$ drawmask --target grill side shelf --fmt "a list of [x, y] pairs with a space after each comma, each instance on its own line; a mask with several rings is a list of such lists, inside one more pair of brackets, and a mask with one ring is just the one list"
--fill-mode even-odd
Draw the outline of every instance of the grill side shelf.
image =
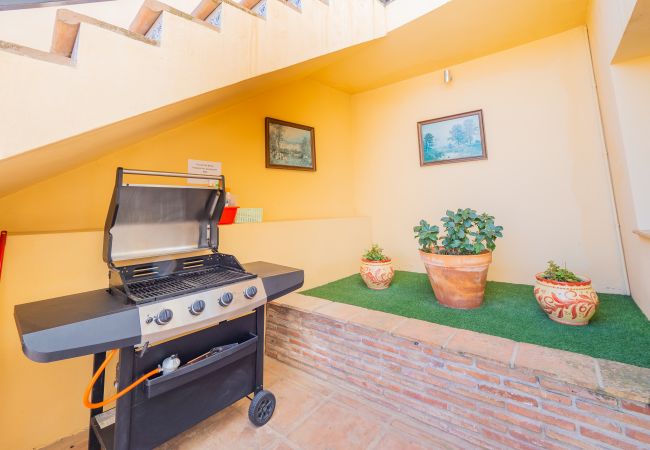
[[23, 351], [27, 357], [36, 362], [51, 362], [91, 354], [104, 352], [111, 349], [120, 348], [138, 344], [141, 336], [139, 317], [136, 305], [126, 303], [119, 297], [113, 296], [105, 290], [96, 290], [52, 299], [18, 305], [14, 308], [14, 316], [20, 337]]

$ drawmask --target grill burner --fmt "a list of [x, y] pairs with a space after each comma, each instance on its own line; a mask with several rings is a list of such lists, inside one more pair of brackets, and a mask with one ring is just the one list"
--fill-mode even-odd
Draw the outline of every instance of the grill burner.
[[151, 279], [129, 283], [126, 286], [128, 293], [123, 289], [121, 290], [132, 300], [137, 303], [172, 297], [178, 295], [187, 294], [253, 278], [255, 278], [255, 275], [220, 267], [188, 273], [174, 274], [166, 277]]

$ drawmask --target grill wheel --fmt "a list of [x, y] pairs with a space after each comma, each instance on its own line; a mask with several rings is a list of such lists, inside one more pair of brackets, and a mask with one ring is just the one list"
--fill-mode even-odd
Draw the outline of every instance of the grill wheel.
[[260, 390], [254, 397], [249, 407], [248, 414], [249, 420], [256, 426], [264, 426], [271, 418], [275, 409], [276, 403], [275, 396], [270, 391]]

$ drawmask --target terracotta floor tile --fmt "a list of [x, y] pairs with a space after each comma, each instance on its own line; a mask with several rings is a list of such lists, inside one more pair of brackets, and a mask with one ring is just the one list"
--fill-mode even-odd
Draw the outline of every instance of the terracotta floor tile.
[[313, 413], [319, 404], [323, 401], [323, 397], [317, 393], [306, 389], [288, 380], [282, 380], [273, 386], [272, 391], [276, 398], [277, 402], [276, 409], [268, 425], [274, 430], [283, 435], [287, 435], [292, 430], [302, 421]]
[[373, 448], [373, 450], [416, 450], [439, 449], [443, 448], [432, 442], [427, 442], [420, 439], [403, 434], [390, 431], [384, 435]]
[[279, 381], [283, 380], [283, 375], [275, 372], [269, 371], [265, 371], [264, 376], [264, 381], [263, 379], [265, 389], [269, 388]]
[[264, 368], [265, 372], [269, 371], [282, 372], [286, 367], [287, 366], [276, 359], [266, 356], [264, 359]]
[[300, 447], [294, 446], [286, 440], [283, 440], [279, 442], [270, 450], [298, 450], [299, 448]]
[[333, 401], [341, 403], [350, 408], [356, 411], [364, 411], [364, 414], [380, 422], [385, 422], [390, 420], [392, 414], [388, 412], [378, 405], [376, 406], [370, 405], [370, 402], [355, 394], [350, 392], [336, 392], [331, 398]]
[[303, 371], [285, 365], [283, 371], [278, 373], [279, 378], [289, 380], [312, 392], [318, 393], [322, 397], [326, 397], [332, 394], [336, 389], [329, 383]]
[[303, 424], [289, 435], [290, 440], [308, 450], [336, 450], [365, 449], [370, 445], [382, 428], [378, 422], [368, 418], [360, 412], [354, 412], [345, 407], [330, 401], [316, 410]]
[[456, 450], [463, 450], [467, 447], [467, 443], [451, 436], [447, 435], [443, 437], [440, 431], [427, 426], [421, 423], [416, 423], [412, 418], [395, 418], [390, 424], [390, 430], [399, 435], [408, 436], [415, 439], [419, 444], [429, 448]]
[[283, 369], [278, 361], [267, 357], [264, 361], [264, 378], [263, 380], [265, 388], [272, 386], [276, 382], [284, 378]]

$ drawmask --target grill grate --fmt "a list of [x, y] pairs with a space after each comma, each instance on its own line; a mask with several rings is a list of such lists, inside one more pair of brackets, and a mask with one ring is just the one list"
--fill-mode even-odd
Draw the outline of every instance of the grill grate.
[[127, 286], [129, 296], [135, 303], [150, 301], [163, 298], [185, 294], [229, 284], [246, 279], [255, 278], [253, 274], [231, 270], [220, 267], [216, 267], [210, 269], [197, 271], [189, 273], [174, 274], [166, 277], [139, 281], [130, 283]]
[[237, 281], [241, 279], [250, 278], [247, 276], [242, 278], [241, 275], [250, 275], [248, 274], [243, 274], [232, 271], [217, 271], [209, 270], [190, 275], [186, 274], [182, 276], [183, 279], [197, 287], [213, 286], [226, 284], [227, 283]]

